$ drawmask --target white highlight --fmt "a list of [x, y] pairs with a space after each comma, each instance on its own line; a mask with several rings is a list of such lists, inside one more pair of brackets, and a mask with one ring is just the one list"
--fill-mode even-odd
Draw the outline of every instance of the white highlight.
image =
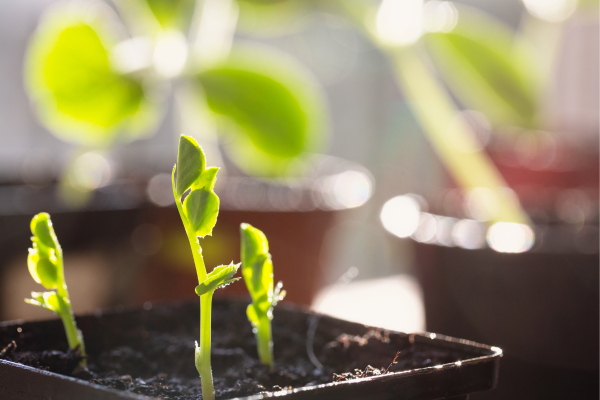
[[237, 22], [239, 10], [236, 2], [229, 0], [205, 0], [202, 9], [200, 18], [197, 26], [191, 31], [195, 33], [193, 49], [195, 60], [205, 66], [216, 63], [226, 58], [229, 53], [235, 32], [235, 27]]
[[423, 9], [423, 27], [425, 31], [432, 32], [442, 32], [446, 33], [451, 31], [456, 25], [458, 21], [458, 12], [453, 4], [447, 1], [440, 1], [435, 0], [426, 2]]
[[436, 237], [436, 241], [440, 244], [449, 247], [455, 246], [453, 234], [454, 227], [458, 220], [454, 218], [448, 217], [440, 217], [437, 223]]
[[423, 32], [423, 0], [383, 0], [378, 10], [376, 18], [376, 31], [381, 41], [389, 45], [407, 45], [416, 42], [421, 36]]
[[170, 78], [179, 75], [185, 66], [188, 54], [188, 48], [185, 36], [179, 30], [167, 30], [159, 33], [154, 50], [153, 62], [156, 72], [166, 78]]
[[150, 38], [146, 37], [136, 37], [118, 43], [112, 50], [111, 59], [113, 65], [116, 70], [123, 73], [129, 73], [150, 67], [152, 63], [152, 42]]
[[411, 196], [406, 195], [404, 196], [398, 196], [391, 199], [386, 202], [383, 207], [380, 216], [382, 223], [386, 230], [395, 235], [402, 238], [407, 237], [414, 233], [419, 225], [420, 213], [420, 207], [418, 202]]
[[85, 191], [93, 190], [106, 185], [109, 183], [112, 176], [112, 172], [109, 162], [102, 156], [93, 152], [89, 152], [81, 155], [74, 160], [69, 177], [69, 181], [74, 188]]
[[477, 249], [483, 247], [485, 243], [485, 230], [483, 224], [473, 220], [464, 219], [457, 222], [454, 228], [453, 233], [454, 242], [459, 246], [468, 249]]
[[372, 189], [371, 181], [364, 173], [356, 171], [347, 171], [338, 175], [334, 179], [332, 186], [333, 195], [337, 203], [338, 203], [345, 208], [359, 207], [367, 202], [371, 195]]
[[487, 241], [490, 247], [496, 251], [507, 253], [519, 253], [527, 251], [533, 246], [535, 237], [533, 230], [528, 226], [523, 224], [503, 222], [494, 223], [488, 230], [487, 235]]
[[552, 22], [558, 22], [566, 19], [573, 14], [577, 6], [577, 0], [522, 0], [529, 13], [538, 18]]
[[437, 221], [435, 216], [431, 214], [427, 213], [420, 213], [419, 223], [417, 228], [411, 237], [417, 241], [427, 243], [435, 243], [436, 241]]

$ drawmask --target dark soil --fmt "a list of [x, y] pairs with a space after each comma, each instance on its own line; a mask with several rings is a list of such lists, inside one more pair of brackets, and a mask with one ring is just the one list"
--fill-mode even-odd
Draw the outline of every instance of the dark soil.
[[[313, 318], [310, 314], [281, 306], [276, 309], [273, 324], [275, 368], [272, 372], [258, 361], [255, 340], [245, 312], [247, 301], [215, 301], [213, 307], [212, 362], [215, 390], [219, 399], [239, 397], [291, 387], [299, 387], [430, 366], [463, 360], [473, 355], [412, 344], [406, 334], [358, 327], [354, 324], [325, 317], [319, 320], [314, 341], [314, 353], [325, 368], [321, 372], [307, 357], [306, 346], [308, 322]], [[84, 335], [88, 353], [88, 369], [77, 367], [81, 358], [78, 352], [67, 349], [60, 321], [49, 321], [10, 326], [0, 326], [0, 358], [94, 382], [98, 384], [164, 399], [201, 399], [201, 383], [194, 365], [194, 343], [199, 337], [199, 306], [195, 303], [190, 304], [146, 306], [144, 310], [122, 312], [77, 318]]]

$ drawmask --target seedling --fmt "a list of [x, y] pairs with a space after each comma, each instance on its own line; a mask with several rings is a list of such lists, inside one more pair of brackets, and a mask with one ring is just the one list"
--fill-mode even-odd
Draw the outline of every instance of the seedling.
[[[51, 291], [43, 292], [32, 292], [32, 299], [25, 299], [25, 302], [53, 311], [59, 315], [63, 323], [70, 348], [79, 350], [82, 356], [85, 356], [85, 348], [82, 333], [77, 329], [64, 276], [63, 259], [62, 250], [52, 226], [49, 214], [45, 213], [39, 213], [33, 217], [31, 222], [32, 240], [33, 244], [29, 251], [27, 263], [29, 271], [35, 281]], [[86, 365], [85, 357], [81, 362], [82, 367]]]
[[274, 288], [273, 273], [273, 264], [269, 251], [267, 239], [263, 232], [243, 222], [240, 227], [241, 242], [242, 275], [253, 300], [247, 309], [247, 316], [253, 327], [257, 341], [257, 348], [260, 360], [273, 370], [273, 347], [271, 325], [273, 307], [284, 298], [286, 292], [281, 290], [282, 286], [281, 281]]
[[222, 265], [215, 268], [211, 273], [207, 274], [199, 239], [211, 234], [216, 222], [219, 209], [219, 199], [213, 190], [218, 170], [216, 167], [206, 168], [205, 163], [205, 156], [202, 149], [193, 138], [181, 135], [179, 143], [178, 158], [172, 174], [173, 191], [177, 207], [185, 229], [191, 247], [199, 284], [195, 290], [200, 298], [200, 346], [196, 342], [195, 359], [195, 364], [201, 378], [202, 388], [202, 395], [204, 400], [214, 400], [214, 394], [210, 356], [211, 350], [211, 317], [212, 297], [215, 290], [241, 278], [232, 278], [239, 268], [239, 264]]

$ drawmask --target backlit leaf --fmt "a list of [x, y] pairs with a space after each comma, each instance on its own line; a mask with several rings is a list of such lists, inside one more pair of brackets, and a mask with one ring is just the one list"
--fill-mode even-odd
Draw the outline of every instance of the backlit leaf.
[[200, 177], [205, 168], [205, 156], [201, 148], [195, 140], [191, 137], [182, 135], [180, 136], [177, 163], [177, 173], [176, 184], [177, 194], [180, 198], [186, 190], [190, 188], [195, 181]]
[[211, 235], [217, 219], [219, 208], [219, 198], [214, 192], [204, 189], [198, 189], [191, 192], [184, 201], [183, 206], [186, 217], [195, 236], [203, 237], [207, 235]]
[[254, 327], [258, 326], [259, 322], [259, 318], [257, 313], [253, 304], [249, 304], [247, 308], [247, 315], [248, 319]]
[[50, 291], [52, 292], [32, 292], [31, 294], [33, 298], [31, 299], [25, 299], [25, 302], [34, 305], [47, 309], [56, 313], [60, 312], [64, 308], [64, 304], [56, 292]]
[[241, 278], [232, 278], [237, 272], [239, 268], [240, 264], [234, 264], [232, 263], [228, 265], [222, 265], [215, 268], [212, 272], [208, 274], [206, 279], [199, 285], [195, 289], [196, 293], [200, 296], [207, 293], [214, 291], [220, 287], [225, 286]]
[[48, 289], [53, 289], [63, 284], [62, 257], [62, 251], [59, 244], [53, 229], [50, 217], [47, 213], [40, 213], [33, 217], [30, 226], [33, 235], [32, 239], [33, 247], [29, 249], [29, 253], [27, 261], [29, 272], [34, 280]]
[[216, 182], [216, 175], [219, 170], [219, 167], [212, 167], [204, 170], [204, 171], [192, 186], [194, 190], [197, 189], [203, 188], [207, 190], [213, 190]]
[[50, 219], [50, 215], [46, 213], [39, 213], [33, 217], [30, 226], [31, 231], [38, 243], [51, 248], [60, 248], [59, 244]]
[[271, 307], [274, 299], [273, 289], [273, 265], [270, 254], [268, 251], [268, 242], [264, 233], [248, 224], [244, 223], [240, 226], [241, 240], [242, 275], [245, 281], [254, 303], [257, 308], [257, 312], [267, 313]]

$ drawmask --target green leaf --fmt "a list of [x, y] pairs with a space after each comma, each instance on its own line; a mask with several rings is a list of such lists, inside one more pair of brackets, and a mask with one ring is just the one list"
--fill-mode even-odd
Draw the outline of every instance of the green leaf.
[[207, 235], [212, 235], [212, 230], [216, 224], [219, 208], [219, 197], [212, 191], [204, 189], [198, 189], [191, 192], [184, 201], [183, 206], [186, 217], [195, 236], [203, 237]]
[[532, 68], [528, 59], [519, 58], [513, 50], [514, 38], [510, 29], [491, 17], [481, 12], [472, 10], [467, 7], [459, 7], [459, 19], [455, 28], [448, 33], [428, 33], [424, 38], [438, 70], [455, 95], [468, 107], [485, 113], [495, 125], [505, 125], [512, 124], [528, 127], [532, 126], [536, 115], [537, 103], [531, 73]]
[[192, 186], [193, 190], [200, 189], [204, 188], [204, 189], [213, 191], [216, 180], [216, 176], [219, 169], [218, 167], [211, 167], [204, 170], [204, 171]]
[[145, 0], [153, 14], [163, 29], [164, 28], [174, 27], [177, 28], [184, 28], [186, 24], [190, 20], [194, 10], [195, 0]]
[[53, 229], [49, 213], [39, 213], [33, 217], [30, 226], [31, 231], [34, 236], [34, 240], [37, 240], [38, 243], [50, 248], [60, 248], [56, 235]]
[[305, 27], [310, 19], [308, 17], [314, 9], [314, 4], [305, 0], [238, 0], [239, 10], [239, 17], [237, 27], [237, 31], [250, 34], [254, 36], [277, 36], [284, 35], [296, 32]]
[[48, 289], [53, 289], [63, 285], [63, 281], [62, 252], [51, 223], [50, 216], [46, 213], [40, 213], [33, 217], [30, 226], [34, 236], [32, 237], [33, 247], [29, 249], [29, 253], [27, 261], [29, 272], [34, 280]]
[[230, 58], [224, 63], [196, 75], [203, 87], [208, 105], [213, 112], [222, 117], [222, 125], [230, 136], [230, 140], [224, 142], [226, 148], [234, 162], [246, 172], [256, 175], [273, 176], [284, 175], [290, 162], [310, 151], [318, 151], [325, 140], [326, 129], [324, 97], [318, 85], [305, 68], [279, 52], [264, 49], [258, 46], [238, 46], [232, 50]]
[[180, 138], [179, 145], [177, 163], [177, 176], [176, 184], [177, 194], [180, 198], [185, 191], [191, 187], [194, 182], [198, 179], [205, 169], [205, 156], [201, 148], [195, 140], [191, 137], [182, 135]]
[[47, 309], [56, 313], [61, 313], [64, 309], [64, 304], [56, 292], [51, 291], [49, 292], [31, 292], [33, 299], [25, 299], [25, 302], [34, 305]]
[[241, 278], [232, 278], [237, 272], [239, 268], [240, 264], [235, 264], [231, 263], [228, 265], [222, 265], [215, 268], [212, 272], [208, 274], [206, 279], [199, 285], [195, 289], [196, 293], [200, 296], [207, 293], [212, 292], [217, 289], [225, 286]]
[[249, 304], [247, 308], [247, 316], [253, 327], [257, 327], [259, 324], [259, 317], [257, 312], [253, 304]]
[[267, 313], [271, 307], [274, 299], [273, 274], [273, 265], [270, 253], [268, 251], [268, 242], [264, 233], [248, 224], [244, 223], [240, 225], [241, 241], [242, 274], [255, 305], [257, 312]]
[[114, 28], [102, 13], [82, 5], [61, 8], [44, 16], [40, 25], [32, 37], [28, 47], [25, 63], [25, 77], [28, 93], [34, 101], [41, 120], [52, 132], [62, 139], [89, 146], [106, 146], [118, 139], [132, 139], [147, 131], [158, 119], [152, 107], [145, 97], [141, 81], [131, 76], [120, 74], [112, 68], [109, 53], [115, 42], [112, 32]]
[[39, 284], [41, 284], [48, 289], [56, 288], [60, 285], [61, 281], [60, 273], [59, 272], [60, 266], [56, 257], [49, 254], [41, 253], [38, 248], [29, 249], [29, 253], [27, 261], [29, 271], [33, 279]]
[[258, 255], [264, 255], [268, 254], [269, 248], [267, 239], [263, 232], [249, 224], [245, 223], [240, 224], [241, 244], [241, 250], [242, 265], [246, 264], [251, 265]]

